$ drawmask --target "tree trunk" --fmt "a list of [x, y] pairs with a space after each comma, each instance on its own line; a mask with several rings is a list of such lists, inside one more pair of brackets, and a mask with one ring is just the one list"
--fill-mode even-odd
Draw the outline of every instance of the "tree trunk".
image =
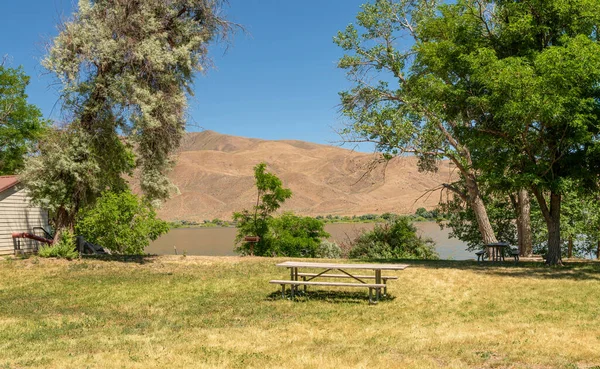
[[546, 264], [551, 265], [562, 265], [560, 237], [560, 217], [561, 195], [551, 192], [550, 209], [550, 218], [548, 222], [548, 252], [546, 256]]
[[512, 195], [514, 194], [509, 194], [509, 198], [512, 204], [515, 211], [516, 217], [517, 240], [518, 248], [520, 256], [522, 256], [522, 250], [524, 249], [523, 244], [522, 220], [521, 216], [522, 212], [520, 207], [520, 203], [518, 199], [518, 191], [516, 196]]
[[471, 175], [466, 175], [465, 177], [468, 194], [469, 204], [474, 212], [482, 239], [484, 244], [496, 243], [497, 239], [495, 235], [487, 214], [487, 211], [484, 204], [475, 178]]
[[542, 213], [546, 222], [548, 233], [548, 251], [546, 257], [546, 264], [551, 265], [562, 265], [560, 237], [560, 217], [561, 195], [554, 192], [550, 192], [550, 209], [543, 195], [539, 189], [535, 185], [532, 189], [537, 199]]
[[530, 200], [529, 193], [524, 188], [518, 191], [518, 205], [519, 209], [518, 212], [519, 216], [517, 220], [517, 230], [519, 234], [519, 251], [521, 256], [530, 256], [533, 254], [531, 229], [530, 206]]
[[64, 208], [62, 207], [57, 210], [56, 216], [54, 219], [54, 224], [55, 232], [53, 240], [53, 244], [56, 244], [60, 239], [62, 233], [66, 230], [73, 232], [74, 228], [74, 217], [70, 215], [70, 213]]
[[573, 237], [574, 236], [570, 235], [568, 241], [568, 246], [567, 257], [570, 258], [572, 257], [573, 243]]
[[538, 200], [547, 225], [548, 233], [548, 243], [547, 241], [548, 251], [546, 257], [546, 264], [551, 265], [562, 265], [560, 237], [560, 215], [561, 195], [551, 192], [550, 197], [550, 208], [548, 208], [546, 201], [543, 196], [539, 191], [536, 191], [536, 196]]
[[600, 239], [597, 244], [597, 259], [600, 260]]

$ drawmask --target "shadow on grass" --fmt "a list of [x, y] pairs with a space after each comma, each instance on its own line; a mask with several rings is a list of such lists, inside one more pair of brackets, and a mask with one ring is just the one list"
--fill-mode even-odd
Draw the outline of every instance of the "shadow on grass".
[[[311, 301], [319, 301], [336, 304], [340, 303], [347, 304], [362, 304], [369, 301], [368, 293], [364, 292], [336, 291], [337, 290], [314, 290], [306, 292], [301, 291], [294, 297], [294, 302], [303, 303]], [[280, 291], [276, 291], [268, 295], [266, 299], [270, 301], [279, 301], [283, 299]], [[395, 300], [396, 297], [389, 294], [380, 298], [379, 302], [383, 303]], [[285, 295], [285, 300], [291, 300], [291, 294], [289, 290], [286, 290]]]
[[94, 260], [112, 262], [135, 263], [142, 264], [153, 263], [158, 256], [149, 254], [141, 255], [112, 255], [108, 254], [104, 255], [94, 255], [82, 254], [82, 260]]
[[479, 263], [471, 260], [460, 261], [450, 260], [424, 260], [402, 259], [386, 260], [374, 259], [367, 262], [380, 263], [399, 263], [426, 268], [439, 269], [453, 269], [468, 270], [488, 274], [495, 274], [508, 277], [529, 278], [563, 280], [596, 280], [600, 281], [600, 262], [590, 260], [566, 261], [563, 266], [547, 266], [541, 261], [519, 261], [517, 264], [512, 261], [498, 262], [490, 262], [488, 261]]

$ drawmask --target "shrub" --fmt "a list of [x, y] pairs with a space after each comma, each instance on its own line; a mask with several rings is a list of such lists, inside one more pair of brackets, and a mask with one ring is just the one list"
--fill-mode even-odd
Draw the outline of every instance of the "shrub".
[[[310, 217], [301, 217], [288, 212], [278, 217], [270, 218], [265, 221], [265, 230], [262, 234], [260, 242], [255, 244], [253, 248], [253, 254], [259, 256], [279, 256], [302, 257], [317, 257], [317, 251], [321, 243], [321, 239], [330, 235], [324, 231], [324, 222], [320, 220]], [[246, 255], [250, 254], [250, 249], [247, 243], [242, 243], [234, 250], [242, 255]]]
[[341, 258], [342, 252], [341, 248], [334, 242], [330, 242], [326, 240], [322, 240], [318, 248], [317, 248], [315, 256], [319, 258], [337, 259]]
[[430, 212], [428, 212], [425, 208], [421, 207], [416, 210], [415, 215], [422, 218], [428, 219], [432, 217]]
[[78, 257], [79, 255], [76, 249], [76, 244], [74, 235], [70, 232], [63, 232], [60, 236], [60, 240], [56, 244], [52, 245], [45, 245], [41, 247], [38, 252], [38, 256], [48, 258], [49, 257], [64, 258], [70, 260]]
[[317, 251], [320, 246], [322, 238], [330, 236], [324, 230], [324, 222], [311, 217], [302, 217], [294, 215], [293, 213], [288, 212], [283, 214], [279, 217], [270, 219], [268, 223], [269, 227], [269, 233], [267, 242], [270, 244], [270, 253], [279, 256], [304, 257], [317, 257]]
[[366, 232], [358, 236], [354, 241], [351, 249], [349, 253], [349, 258], [390, 259], [394, 258], [411, 259], [436, 259], [439, 257], [435, 250], [435, 243], [430, 239], [418, 236], [415, 228], [406, 217], [400, 217], [392, 222], [383, 224], [379, 224], [371, 231]]
[[118, 193], [106, 192], [99, 198], [94, 207], [80, 214], [76, 230], [90, 242], [101, 246], [115, 253], [132, 255], [141, 254], [151, 241], [156, 239], [169, 230], [169, 225], [165, 222], [156, 218], [156, 213], [152, 205], [146, 201], [128, 191]]

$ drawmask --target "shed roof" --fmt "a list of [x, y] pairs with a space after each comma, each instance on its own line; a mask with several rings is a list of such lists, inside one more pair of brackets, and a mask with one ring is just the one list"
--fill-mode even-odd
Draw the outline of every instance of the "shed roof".
[[13, 175], [9, 176], [0, 176], [0, 192], [2, 192], [14, 186], [20, 182], [17, 176]]

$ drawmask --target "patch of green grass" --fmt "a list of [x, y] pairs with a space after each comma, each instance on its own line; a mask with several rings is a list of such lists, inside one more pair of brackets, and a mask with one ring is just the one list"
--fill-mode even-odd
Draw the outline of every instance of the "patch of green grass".
[[288, 271], [275, 266], [281, 259], [222, 257], [167, 257], [134, 258], [127, 261], [86, 259], [73, 261], [42, 259], [11, 260], [0, 265], [0, 368], [151, 368], [174, 367], [212, 368], [218, 367], [307, 368], [370, 367], [411, 368], [591, 368], [600, 362], [600, 263], [575, 263], [563, 268], [549, 268], [533, 263], [508, 264], [496, 266], [454, 261], [408, 261], [411, 267], [396, 273], [400, 279], [389, 282], [389, 297], [375, 306], [368, 305], [367, 292], [354, 289], [313, 289], [296, 301], [282, 300], [277, 286], [268, 284], [269, 279], [288, 278]]

